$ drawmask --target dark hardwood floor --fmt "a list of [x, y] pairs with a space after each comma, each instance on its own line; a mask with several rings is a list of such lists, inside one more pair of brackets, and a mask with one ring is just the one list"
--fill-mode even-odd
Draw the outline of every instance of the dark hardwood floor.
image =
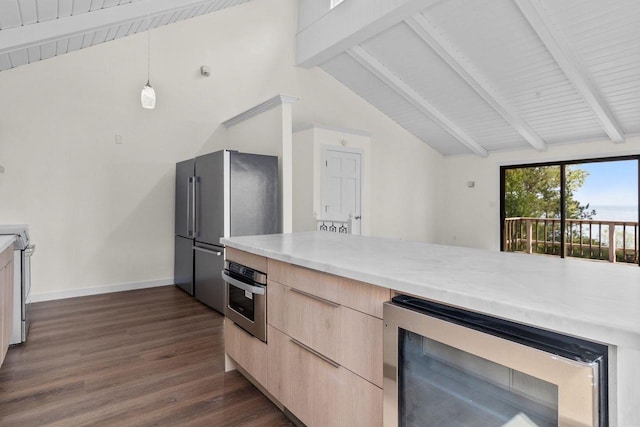
[[28, 343], [10, 348], [0, 372], [0, 426], [6, 426], [237, 426], [290, 426], [288, 420], [272, 403], [236, 371], [224, 373], [223, 317], [172, 286], [32, 304], [32, 325]]

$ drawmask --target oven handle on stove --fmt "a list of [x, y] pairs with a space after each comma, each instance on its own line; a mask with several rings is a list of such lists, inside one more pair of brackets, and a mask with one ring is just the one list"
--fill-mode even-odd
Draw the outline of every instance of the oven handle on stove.
[[259, 295], [265, 295], [265, 288], [261, 286], [253, 286], [245, 283], [233, 278], [228, 275], [224, 271], [221, 273], [223, 280], [224, 280], [234, 286], [251, 293]]

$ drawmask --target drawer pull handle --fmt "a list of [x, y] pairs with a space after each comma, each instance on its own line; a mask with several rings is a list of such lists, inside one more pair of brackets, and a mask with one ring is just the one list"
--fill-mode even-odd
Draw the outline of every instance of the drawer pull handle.
[[321, 302], [329, 305], [333, 307], [340, 307], [340, 304], [330, 301], [325, 299], [306, 292], [294, 288], [290, 288], [291, 291], [310, 298]]
[[339, 368], [340, 366], [338, 363], [330, 359], [318, 352], [309, 347], [304, 344], [293, 338], [290, 338], [291, 342], [308, 352], [319, 358], [325, 362], [329, 364], [335, 368]]

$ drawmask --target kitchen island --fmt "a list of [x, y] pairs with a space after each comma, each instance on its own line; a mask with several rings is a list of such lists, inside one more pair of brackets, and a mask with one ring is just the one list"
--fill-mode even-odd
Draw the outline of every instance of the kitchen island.
[[640, 270], [637, 266], [621, 265], [573, 259], [563, 259], [514, 253], [506, 253], [388, 239], [312, 232], [276, 235], [237, 237], [220, 240], [228, 247], [263, 257], [273, 261], [364, 283], [397, 292], [410, 294], [434, 301], [540, 328], [609, 345], [609, 393], [611, 426], [640, 426], [640, 411], [637, 402], [640, 397]]

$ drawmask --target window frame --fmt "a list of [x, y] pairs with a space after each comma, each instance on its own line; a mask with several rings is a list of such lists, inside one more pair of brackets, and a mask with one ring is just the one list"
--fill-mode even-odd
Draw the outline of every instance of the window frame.
[[[500, 251], [505, 252], [504, 243], [505, 234], [504, 225], [506, 218], [505, 193], [506, 188], [505, 179], [507, 170], [534, 167], [560, 166], [560, 179], [561, 183], [560, 192], [561, 211], [560, 222], [560, 231], [561, 235], [560, 250], [560, 258], [565, 258], [565, 243], [566, 238], [565, 234], [566, 220], [566, 193], [565, 189], [566, 167], [577, 164], [607, 162], [635, 160], [637, 163], [637, 168], [638, 192], [637, 197], [638, 209], [636, 221], [640, 223], [640, 154], [635, 155], [626, 155], [607, 157], [581, 158], [579, 159], [515, 164], [500, 166], [500, 221], [499, 225], [500, 233]], [[640, 267], [640, 260], [638, 264]]]

